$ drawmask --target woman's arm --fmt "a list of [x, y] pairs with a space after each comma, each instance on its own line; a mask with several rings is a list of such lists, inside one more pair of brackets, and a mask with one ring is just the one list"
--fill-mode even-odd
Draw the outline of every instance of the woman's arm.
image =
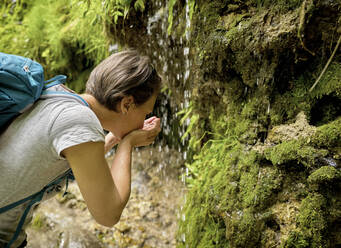
[[[89, 142], [66, 148], [62, 153], [68, 161], [73, 172], [80, 190], [90, 212], [94, 218], [99, 224], [110, 227], [117, 223], [119, 220], [125, 204], [124, 204], [123, 199], [129, 197], [121, 195], [120, 193], [124, 187], [128, 187], [128, 185], [124, 185], [114, 182], [113, 177], [104, 156], [104, 142]], [[126, 173], [130, 176], [130, 172]]]
[[110, 227], [117, 223], [128, 200], [130, 195], [131, 173], [131, 156], [132, 148], [138, 146], [143, 146], [151, 144], [160, 131], [160, 120], [157, 119], [154, 124], [143, 130], [135, 130], [123, 138], [119, 145], [110, 169], [104, 156], [104, 142], [89, 142], [70, 147], [62, 151], [62, 155], [67, 159], [72, 169], [81, 192], [91, 214], [99, 224]]

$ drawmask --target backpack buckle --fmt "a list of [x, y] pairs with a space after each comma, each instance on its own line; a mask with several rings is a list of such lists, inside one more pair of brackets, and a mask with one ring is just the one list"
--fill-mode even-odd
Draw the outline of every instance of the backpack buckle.
[[23, 68], [24, 71], [26, 72], [30, 72], [29, 68], [26, 64]]

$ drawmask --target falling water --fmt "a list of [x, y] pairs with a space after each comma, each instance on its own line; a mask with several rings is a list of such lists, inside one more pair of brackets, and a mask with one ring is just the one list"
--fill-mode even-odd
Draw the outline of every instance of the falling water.
[[[180, 117], [176, 114], [180, 111], [190, 107], [191, 92], [188, 88], [191, 80], [191, 70], [192, 64], [191, 60], [190, 33], [191, 22], [190, 17], [190, 8], [187, 0], [183, 9], [185, 12], [185, 30], [178, 38], [174, 32], [169, 35], [167, 31], [168, 25], [168, 6], [158, 1], [155, 4], [155, 10], [153, 15], [148, 18], [147, 29], [147, 33], [148, 43], [147, 41], [148, 54], [152, 59], [158, 70], [161, 73], [167, 87], [171, 93], [170, 95], [163, 93], [161, 98], [158, 100], [156, 109], [153, 114], [161, 117], [162, 121], [162, 132], [157, 143], [159, 147], [158, 152], [166, 154], [170, 152], [174, 154], [177, 153], [177, 165], [170, 165], [180, 169], [179, 171], [181, 181], [185, 187], [187, 179], [190, 175], [189, 169], [184, 167], [184, 162], [190, 157], [187, 150], [188, 138], [182, 140], [182, 136], [186, 133], [186, 128], [190, 122], [190, 117], [183, 121], [183, 125], [180, 125]], [[179, 9], [174, 9], [173, 30], [183, 21], [176, 18], [179, 16]], [[186, 220], [185, 214], [182, 212], [185, 196], [184, 201], [179, 207], [178, 220], [182, 222]], [[159, 165], [160, 176], [166, 169], [167, 165], [164, 163]], [[181, 242], [186, 242], [185, 233], [180, 235]], [[184, 187], [180, 195], [185, 195]]]
[[[190, 7], [187, 0], [181, 10], [180, 3], [174, 8], [173, 17], [173, 30], [184, 21], [179, 19], [180, 11], [184, 11], [185, 20], [185, 27], [182, 34], [177, 34], [177, 32], [168, 33], [168, 5], [162, 1], [157, 1], [153, 3], [153, 10], [146, 24], [146, 35], [137, 41], [146, 43], [140, 46], [142, 51], [149, 56], [162, 77], [166, 87], [157, 101], [153, 115], [159, 116], [161, 119], [162, 130], [154, 145], [155, 149], [151, 149], [150, 158], [157, 157], [163, 158], [157, 161], [157, 170], [158, 175], [164, 182], [168, 182], [169, 176], [169, 168], [172, 167], [179, 175], [179, 183], [184, 185], [183, 189], [179, 193], [184, 196], [187, 178], [191, 176], [188, 168], [185, 168], [184, 163], [190, 156], [187, 149], [189, 137], [182, 139], [190, 122], [189, 117], [180, 124], [181, 117], [177, 113], [190, 107], [191, 92], [188, 88], [191, 80], [191, 70], [192, 64], [191, 60], [190, 33], [191, 22], [190, 17]], [[178, 221], [185, 221], [186, 219], [182, 209], [184, 202], [179, 206]], [[168, 160], [169, 156], [176, 157], [175, 162], [171, 164]], [[182, 242], [185, 242], [185, 234], [181, 234], [180, 238]], [[143, 148], [136, 151], [142, 156]], [[169, 191], [164, 191], [165, 196], [169, 197]]]

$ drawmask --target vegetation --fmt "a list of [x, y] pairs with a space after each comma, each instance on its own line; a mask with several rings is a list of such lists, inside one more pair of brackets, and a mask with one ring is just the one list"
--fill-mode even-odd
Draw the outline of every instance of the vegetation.
[[32, 221], [31, 225], [34, 229], [38, 230], [43, 228], [47, 226], [47, 225], [45, 217], [39, 214], [35, 214]]
[[78, 91], [82, 90], [90, 70], [95, 65], [109, 55], [109, 46], [115, 43], [108, 38], [106, 31], [106, 27], [115, 25], [119, 20], [128, 18], [130, 9], [132, 7], [142, 12], [146, 6], [144, 0], [130, 1], [132, 0], [78, 1], [74, 0], [70, 1], [38, 0], [21, 0], [19, 1], [7, 1], [0, 7], [0, 15], [4, 17], [0, 21], [0, 30], [1, 34], [0, 41], [0, 50], [3, 52], [21, 55], [27, 57], [33, 58], [42, 64], [47, 71], [47, 77], [60, 73], [68, 75], [70, 79], [70, 86]]
[[[189, 123], [182, 140], [189, 139], [190, 157], [186, 165], [190, 173], [186, 180], [188, 191], [180, 222], [178, 241], [178, 247], [335, 247], [341, 245], [339, 224], [341, 216], [341, 165], [341, 57], [337, 54], [317, 85], [310, 93], [309, 90], [329, 59], [337, 40], [341, 5], [340, 1], [323, 1], [295, 0], [285, 1], [251, 0], [245, 1], [235, 0], [219, 1], [189, 0], [187, 10], [184, 1], [169, 0], [168, 5], [168, 34], [180, 37], [187, 31], [183, 19], [189, 15], [191, 22], [190, 29], [192, 39], [185, 44], [191, 47], [193, 62], [190, 89], [192, 98], [188, 108], [180, 111], [181, 123]], [[109, 54], [110, 45], [115, 44], [116, 27], [122, 27], [134, 11], [144, 12], [149, 3], [145, 1], [109, 0], [80, 1], [24, 0], [14, 2], [8, 0], [1, 6], [0, 13], [3, 17], [0, 21], [0, 50], [34, 58], [48, 68], [47, 75], [61, 73], [66, 74], [73, 80], [72, 87], [81, 91], [90, 69]], [[303, 123], [299, 123], [298, 116], [302, 113]], [[172, 36], [171, 47], [181, 44], [175, 43]]]
[[[189, 190], [183, 210], [184, 218], [180, 219], [179, 247], [335, 247], [340, 230], [334, 225], [341, 216], [337, 202], [341, 197], [338, 191], [341, 186], [339, 166], [341, 141], [340, 132], [340, 84], [341, 76], [340, 57], [336, 57], [313, 92], [308, 91], [324, 66], [332, 49], [320, 45], [324, 42], [336, 44], [336, 39], [327, 34], [328, 30], [336, 30], [332, 23], [314, 27], [316, 33], [321, 32], [324, 39], [318, 41], [312, 46], [306, 45], [308, 40], [298, 37], [297, 33], [306, 35], [318, 14], [315, 9], [330, 9], [317, 1], [307, 9], [306, 4], [313, 4], [309, 1], [247, 1], [244, 6], [238, 1], [196, 1], [192, 32], [195, 38], [192, 43], [197, 52], [195, 82], [192, 92], [193, 98], [187, 113], [191, 120], [186, 135], [190, 134], [195, 154], [191, 163], [187, 165], [191, 173], [187, 180]], [[304, 125], [294, 121], [300, 112], [304, 113]], [[315, 53], [326, 56], [313, 57], [306, 47], [315, 47]], [[334, 20], [338, 20], [339, 12], [331, 14]], [[272, 20], [272, 27], [266, 20]]]

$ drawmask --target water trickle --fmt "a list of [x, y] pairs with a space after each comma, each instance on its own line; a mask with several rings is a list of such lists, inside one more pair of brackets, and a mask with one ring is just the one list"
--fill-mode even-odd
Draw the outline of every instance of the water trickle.
[[190, 36], [190, 32], [189, 29], [190, 31], [191, 21], [189, 16], [189, 12], [190, 12], [188, 0], [186, 0], [186, 16], [185, 14], [186, 22], [186, 27], [185, 36], [187, 41], [189, 41]]
[[168, 65], [166, 64], [164, 64], [163, 68], [162, 72], [163, 70], [163, 73], [166, 73], [168, 69]]
[[337, 160], [333, 160], [335, 159], [329, 157], [325, 158], [324, 157], [320, 159], [323, 161], [328, 165], [334, 167], [338, 167], [338, 165], [336, 161]]
[[186, 238], [185, 234], [182, 234], [181, 236], [182, 242], [186, 243], [184, 242], [186, 242]]
[[186, 183], [186, 178], [185, 174], [182, 174], [181, 179], [181, 180], [185, 185]]
[[248, 90], [248, 89], [247, 85], [244, 90], [244, 95], [246, 95]]
[[268, 103], [267, 112], [268, 115], [270, 112], [270, 103]]
[[189, 53], [189, 47], [185, 47], [184, 50], [184, 56], [187, 56]]
[[[186, 0], [184, 9], [177, 9], [182, 5], [176, 5], [173, 12], [173, 32], [168, 35], [168, 4], [164, 1], [156, 1], [151, 3], [152, 11], [147, 24], [144, 38], [145, 46], [139, 46], [142, 39], [140, 37], [136, 42], [137, 49], [142, 48], [144, 52], [150, 57], [157, 70], [161, 75], [164, 80], [167, 90], [162, 92], [156, 104], [156, 108], [152, 114], [161, 117], [162, 130], [154, 146], [155, 147], [153, 156], [160, 154], [172, 154], [170, 155], [178, 158], [171, 163], [178, 172], [180, 184], [186, 185], [186, 181], [190, 174], [189, 170], [184, 168], [184, 161], [190, 158], [187, 147], [190, 137], [182, 138], [186, 131], [186, 127], [190, 124], [190, 117], [186, 118], [180, 125], [180, 120], [183, 116], [175, 114], [190, 107], [191, 99], [191, 92], [188, 87], [192, 78], [191, 71], [192, 64], [190, 40], [191, 34], [190, 30], [191, 26], [189, 1]], [[156, 164], [156, 169], [164, 181], [168, 182], [168, 176], [166, 170], [167, 162]], [[185, 216], [180, 210], [179, 218], [184, 220]], [[182, 26], [182, 33], [174, 30]], [[185, 235], [181, 235], [183, 242], [185, 242]], [[168, 197], [168, 192], [163, 193]], [[183, 16], [185, 20], [179, 18]], [[181, 23], [185, 23], [184, 27]]]
[[109, 52], [110, 53], [114, 53], [118, 51], [118, 44], [111, 44], [113, 45], [109, 45], [109, 50], [108, 48]]

